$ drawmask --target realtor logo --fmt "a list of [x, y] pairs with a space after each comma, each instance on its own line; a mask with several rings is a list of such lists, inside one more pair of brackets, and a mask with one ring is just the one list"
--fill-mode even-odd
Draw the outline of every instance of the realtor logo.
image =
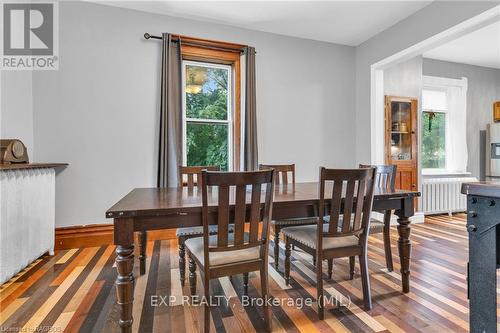
[[57, 54], [58, 48], [58, 12], [57, 3], [4, 3], [2, 7], [3, 31], [1, 69], [8, 70], [53, 70], [58, 68], [58, 58]]

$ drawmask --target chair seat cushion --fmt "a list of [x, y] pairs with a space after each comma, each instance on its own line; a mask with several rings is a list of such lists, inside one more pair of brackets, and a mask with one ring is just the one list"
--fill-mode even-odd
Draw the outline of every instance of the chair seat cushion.
[[[196, 236], [203, 235], [203, 226], [198, 226], [194, 227], [190, 227], [178, 228], [176, 231], [176, 236], [178, 237], [191, 236]], [[209, 225], [209, 234], [213, 235], [217, 234], [218, 226], [216, 225]], [[234, 224], [229, 224], [228, 229], [229, 232], [234, 232]]]
[[[255, 247], [238, 250], [218, 252], [209, 252], [209, 258], [210, 266], [215, 266], [248, 261], [260, 259], [260, 245]], [[185, 242], [185, 246], [192, 255], [197, 258], [200, 263], [204, 266], [204, 237], [190, 238]], [[209, 236], [209, 245], [215, 246], [217, 242], [217, 235]], [[228, 241], [229, 245], [234, 244], [234, 234], [229, 234]], [[245, 241], [248, 241], [248, 234], [245, 232]]]
[[[372, 217], [371, 216], [370, 223], [369, 234], [371, 234], [382, 233], [384, 229], [384, 222], [379, 219]], [[327, 223], [331, 222], [330, 221], [330, 217], [325, 215], [324, 220]], [[341, 229], [341, 221], [339, 221], [339, 232]]]
[[317, 217], [308, 217], [306, 218], [293, 218], [280, 220], [276, 220], [271, 222], [273, 225], [282, 226], [300, 225], [311, 224], [317, 223]]
[[[288, 237], [313, 249], [316, 249], [317, 239], [317, 225], [305, 225], [301, 226], [297, 226], [287, 227], [282, 230], [285, 237]], [[323, 250], [353, 246], [359, 245], [359, 238], [356, 236], [350, 235], [352, 236], [330, 237], [324, 237], [322, 246]], [[327, 232], [329, 225], [324, 223], [323, 228], [324, 232]]]

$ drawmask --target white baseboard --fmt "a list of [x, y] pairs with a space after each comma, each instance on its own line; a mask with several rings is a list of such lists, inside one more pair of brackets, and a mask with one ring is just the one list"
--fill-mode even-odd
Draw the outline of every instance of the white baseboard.
[[[411, 223], [424, 223], [425, 219], [425, 216], [423, 212], [416, 212], [415, 215], [410, 218]], [[391, 222], [392, 224], [392, 219]], [[397, 221], [396, 222], [397, 224]]]

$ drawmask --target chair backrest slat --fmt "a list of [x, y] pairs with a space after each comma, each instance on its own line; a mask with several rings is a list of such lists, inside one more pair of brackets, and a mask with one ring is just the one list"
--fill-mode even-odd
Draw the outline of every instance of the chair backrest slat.
[[193, 188], [194, 186], [194, 174], [190, 174], [192, 173], [188, 174], [187, 175], [187, 187], [189, 188]]
[[288, 184], [288, 172], [284, 172], [281, 174], [282, 178], [282, 183], [284, 184]]
[[356, 182], [353, 180], [348, 180], [347, 182], [344, 209], [342, 228], [342, 232], [347, 232], [351, 230], [351, 215], [353, 206], [353, 202], [355, 197], [354, 192], [355, 192]]
[[260, 164], [259, 166], [259, 170], [271, 169], [271, 168], [275, 170], [275, 184], [277, 185], [284, 184], [289, 184], [288, 173], [291, 173], [291, 183], [295, 185], [295, 164], [285, 164], [277, 165], [279, 164], [274, 165], [268, 164]]
[[[179, 170], [178, 172], [179, 176], [178, 183], [178, 187], [187, 187], [188, 189], [192, 189], [196, 186], [201, 189], [201, 170], [214, 171], [219, 171], [221, 167], [217, 166], [179, 166]], [[196, 180], [195, 178], [196, 175]]]
[[218, 211], [218, 228], [217, 247], [224, 247], [228, 245], [228, 239], [229, 235], [228, 231], [229, 217], [229, 186], [225, 185], [226, 186], [218, 186], [218, 204], [219, 202]]
[[360, 164], [359, 167], [362, 168], [368, 168], [375, 167], [377, 173], [375, 181], [375, 188], [394, 190], [395, 189], [395, 185], [397, 166], [395, 165], [370, 165]]
[[[332, 192], [332, 199], [330, 203], [330, 228], [333, 228], [334, 230], [338, 230], [339, 225], [338, 225], [341, 212], [342, 196], [343, 185], [342, 182], [339, 184], [334, 184]], [[320, 203], [324, 205], [324, 190], [322, 195], [320, 195]], [[321, 183], [324, 185], [324, 182]]]
[[[353, 230], [357, 230], [361, 228], [363, 209], [364, 200], [357, 200], [355, 206], [355, 216], [353, 222]], [[361, 180], [358, 184], [358, 188], [356, 196], [356, 198], [363, 197], [364, 197], [366, 190], [366, 186], [367, 182], [365, 180]]]
[[252, 187], [251, 203], [250, 226], [250, 241], [254, 243], [257, 239], [259, 221], [261, 220], [260, 215], [260, 206], [261, 188], [261, 184], [253, 184]]
[[246, 218], [246, 185], [239, 185], [236, 187], [235, 206], [234, 225], [234, 229], [235, 245], [239, 245], [243, 244], [244, 240], [244, 229]]
[[[322, 237], [335, 237], [347, 235], [361, 235], [367, 233], [369, 224], [369, 218], [373, 201], [373, 191], [376, 168], [350, 169], [332, 169], [320, 168], [319, 219], [318, 235], [321, 239], [318, 240], [318, 244], [322, 244]], [[327, 233], [322, 233], [325, 212], [324, 209], [326, 200], [325, 193], [326, 185], [333, 183], [332, 198], [328, 199], [330, 204], [330, 221]], [[342, 223], [339, 229], [339, 222]]]
[[[205, 263], [209, 262], [208, 252], [229, 251], [259, 246], [262, 259], [267, 255], [267, 248], [270, 223], [272, 211], [272, 201], [274, 190], [274, 170], [269, 170], [246, 172], [214, 172], [202, 170], [202, 211], [204, 236]], [[217, 192], [217, 205], [216, 209], [218, 228], [218, 234], [211, 237], [217, 237], [217, 242], [209, 243], [209, 223], [210, 219], [209, 214], [213, 213], [213, 209], [208, 207], [209, 197]], [[234, 230], [232, 234], [228, 232], [229, 221], [234, 224]], [[245, 223], [249, 223], [249, 235], [245, 238]], [[265, 185], [264, 197], [262, 194]]]

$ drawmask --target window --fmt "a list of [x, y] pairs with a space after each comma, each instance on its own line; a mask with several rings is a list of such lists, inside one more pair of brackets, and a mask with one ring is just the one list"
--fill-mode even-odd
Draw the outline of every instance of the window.
[[241, 140], [242, 124], [240, 112], [241, 106], [240, 45], [221, 42], [189, 39], [191, 38], [183, 38], [182, 54], [183, 60], [182, 64], [183, 130], [183, 164], [190, 166], [206, 166], [211, 165], [218, 166], [225, 171], [240, 170], [241, 162]]
[[423, 130], [422, 147], [422, 153], [423, 157], [422, 166], [424, 168], [433, 168], [446, 169], [446, 113], [429, 111], [423, 111], [422, 132]]
[[447, 169], [446, 152], [446, 138], [447, 116], [447, 97], [445, 91], [435, 90], [428, 90], [424, 89], [422, 93], [423, 97], [422, 130], [422, 168], [427, 169]]
[[422, 104], [422, 126], [421, 130], [422, 140], [422, 166], [423, 172], [431, 173], [435, 171], [447, 173], [466, 172], [468, 159], [467, 142], [467, 121], [466, 117], [467, 105], [467, 78], [455, 79], [427, 76], [423, 76]]
[[184, 91], [183, 95], [184, 125], [183, 133], [185, 137], [184, 142], [184, 165], [195, 166], [215, 165], [220, 166], [222, 170], [232, 170], [232, 150], [233, 136], [232, 123], [233, 115], [231, 85], [232, 79], [231, 66], [191, 61], [183, 61], [183, 83]]

